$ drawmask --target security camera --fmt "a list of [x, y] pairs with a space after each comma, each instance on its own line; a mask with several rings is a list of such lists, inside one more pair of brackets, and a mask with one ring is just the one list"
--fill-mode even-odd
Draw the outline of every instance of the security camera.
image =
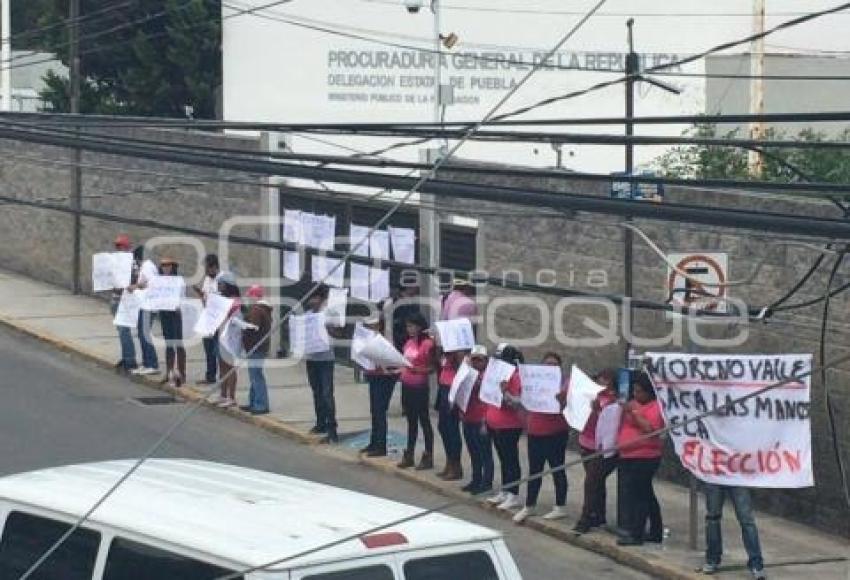
[[404, 0], [404, 4], [408, 12], [412, 14], [417, 14], [424, 5], [426, 0]]

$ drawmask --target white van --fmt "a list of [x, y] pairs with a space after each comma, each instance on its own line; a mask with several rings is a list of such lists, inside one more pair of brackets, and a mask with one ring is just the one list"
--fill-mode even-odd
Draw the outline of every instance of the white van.
[[[149, 460], [115, 494], [40, 567], [32, 580], [212, 580], [289, 557], [272, 569], [233, 577], [270, 580], [516, 580], [522, 578], [499, 533], [436, 513], [322, 550], [313, 550], [333, 542], [418, 513], [418, 508], [316, 483], [228, 465], [190, 460]], [[132, 465], [133, 461], [114, 461], [54, 468], [0, 478], [0, 580], [15, 580], [115, 483]]]

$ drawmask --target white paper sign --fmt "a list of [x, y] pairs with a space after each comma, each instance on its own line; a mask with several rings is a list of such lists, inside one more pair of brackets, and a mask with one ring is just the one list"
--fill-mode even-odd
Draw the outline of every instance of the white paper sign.
[[284, 224], [283, 237], [285, 242], [300, 244], [304, 244], [304, 232], [302, 220], [302, 212], [298, 210], [294, 210], [286, 209], [284, 212]]
[[351, 297], [360, 300], [369, 301], [370, 297], [370, 266], [352, 262], [350, 266], [351, 273], [350, 277]]
[[443, 352], [454, 352], [462, 350], [471, 350], [475, 344], [475, 338], [471, 322], [465, 318], [451, 320], [439, 321], [435, 323]]
[[92, 286], [94, 292], [100, 292], [112, 290], [116, 287], [114, 283], [114, 268], [115, 262], [112, 253], [104, 253], [93, 254], [92, 258]]
[[390, 296], [390, 284], [389, 271], [378, 268], [370, 268], [370, 280], [369, 299], [373, 302], [378, 302]]
[[570, 374], [570, 380], [567, 394], [566, 405], [563, 414], [567, 422], [571, 427], [579, 432], [583, 431], [592, 412], [592, 404], [604, 388], [593, 381], [577, 366], [573, 364]]
[[384, 230], [374, 230], [369, 240], [370, 244], [370, 254], [372, 258], [382, 260], [388, 260], [390, 257], [390, 246], [389, 233]]
[[114, 267], [113, 272], [114, 279], [113, 283], [115, 288], [126, 288], [131, 284], [132, 272], [134, 259], [132, 252], [113, 252]]
[[224, 322], [233, 305], [234, 300], [217, 294], [208, 294], [206, 303], [193, 329], [195, 333], [203, 337], [212, 337]]
[[369, 234], [370, 228], [368, 227], [351, 224], [350, 229], [350, 248], [353, 254], [353, 255], [364, 257], [369, 257], [370, 245]]
[[378, 366], [386, 369], [408, 367], [411, 365], [401, 353], [396, 350], [393, 344], [388, 341], [385, 337], [378, 333], [374, 333], [369, 338], [365, 340], [359, 354], [364, 357], [370, 360]]
[[298, 281], [301, 279], [302, 268], [301, 267], [300, 253], [297, 251], [283, 251], [283, 276], [289, 280]]
[[452, 383], [449, 395], [449, 403], [458, 407], [465, 413], [467, 409], [474, 389], [474, 384], [478, 377], [478, 372], [468, 364], [465, 360], [459, 367]]
[[[230, 318], [224, 328], [219, 338], [219, 346], [232, 356], [237, 358], [241, 356], [243, 348], [242, 337], [242, 329], [234, 323], [233, 318]], [[233, 316], [239, 316], [237, 313]]]
[[195, 329], [204, 307], [203, 302], [199, 299], [190, 299], [186, 298], [181, 302], [180, 307], [182, 326], [182, 336], [184, 340], [192, 340], [197, 334]]
[[327, 351], [331, 348], [329, 335], [326, 328], [326, 317], [324, 312], [291, 316], [289, 320], [290, 347], [293, 355], [302, 356]]
[[518, 364], [522, 387], [521, 402], [528, 411], [551, 414], [557, 414], [561, 412], [560, 404], [556, 396], [561, 392], [562, 378], [561, 367], [550, 365], [530, 365]]
[[619, 404], [615, 403], [608, 405], [601, 410], [599, 416], [596, 429], [596, 451], [607, 451], [603, 457], [610, 458], [617, 454], [616, 448], [618, 435], [622, 418], [622, 409]]
[[180, 276], [154, 276], [147, 284], [145, 291], [145, 302], [142, 309], [153, 311], [173, 311], [177, 310], [185, 294], [185, 284], [184, 279]]
[[302, 218], [304, 241], [306, 245], [318, 249], [328, 251], [334, 249], [335, 241], [335, 233], [336, 217], [317, 215], [303, 211]]
[[389, 231], [394, 259], [396, 261], [411, 264], [415, 264], [415, 233], [413, 229], [405, 228], [396, 228], [390, 227]]
[[125, 290], [122, 294], [113, 323], [116, 326], [136, 328], [139, 320], [139, 316], [144, 298], [144, 293], [141, 289], [131, 292]]
[[351, 346], [351, 359], [357, 364], [365, 370], [370, 371], [378, 367], [369, 359], [364, 357], [360, 354], [366, 341], [375, 334], [375, 331], [369, 329], [363, 326], [361, 322], [355, 325]]
[[501, 383], [509, 380], [516, 370], [515, 366], [500, 359], [490, 358], [482, 379], [479, 398], [486, 403], [496, 407], [501, 407], [503, 400], [503, 393]]
[[345, 269], [341, 260], [318, 255], [313, 255], [311, 260], [312, 262], [312, 280], [315, 282], [322, 282], [330, 286], [340, 288], [345, 286]]
[[[650, 372], [676, 452], [685, 468], [703, 481], [721, 485], [766, 488], [810, 488], [814, 483], [812, 467], [810, 405], [810, 376], [797, 378], [812, 371], [812, 356], [804, 354], [772, 355], [740, 355], [734, 354], [700, 355], [681, 353], [648, 353], [652, 361]], [[792, 382], [726, 408], [727, 403], [787, 379]], [[695, 423], [682, 426], [689, 418], [715, 409], [724, 409]]]
[[344, 327], [346, 323], [346, 313], [349, 288], [330, 288], [327, 306], [325, 311], [328, 322], [337, 327]]

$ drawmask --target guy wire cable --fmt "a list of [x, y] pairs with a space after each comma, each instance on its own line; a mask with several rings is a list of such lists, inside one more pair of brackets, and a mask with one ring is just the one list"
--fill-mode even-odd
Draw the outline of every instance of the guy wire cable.
[[[541, 479], [558, 471], [564, 471], [570, 467], [628, 448], [642, 441], [667, 434], [672, 430], [697, 422], [716, 414], [725, 413], [739, 404], [763, 395], [776, 389], [811, 377], [818, 368], [813, 365], [812, 370], [766, 386], [735, 399], [731, 399], [716, 408], [703, 412], [672, 425], [668, 425], [640, 436], [628, 445], [623, 447], [616, 445], [567, 462], [563, 466], [545, 469], [540, 473], [503, 484], [497, 491], [505, 490], [515, 485]], [[469, 498], [451, 500], [432, 508], [428, 508], [414, 514], [352, 534], [271, 562], [241, 570], [215, 578], [214, 580], [234, 580], [252, 572], [267, 570], [281, 564], [341, 545], [354, 540], [442, 511], [457, 505], [468, 504], [472, 500], [494, 492], [492, 490], [469, 495]], [[829, 366], [835, 366], [850, 359], [850, 353], [830, 361]]]
[[[201, 407], [201, 401], [211, 394], [229, 375], [245, 364], [245, 359], [237, 361], [228, 373], [211, 386], [206, 395], [188, 408], [140, 459], [102, 495], [100, 499], [81, 517], [21, 576], [19, 580], [25, 580], [37, 570], [104, 502], [155, 453], [185, 421]], [[349, 259], [369, 238], [373, 232], [383, 226], [401, 207], [404, 202], [418, 192], [422, 185], [436, 174], [439, 168], [459, 150], [467, 140], [464, 139], [455, 144], [445, 155], [437, 160], [432, 168], [419, 179], [404, 197], [397, 202], [375, 225], [371, 227], [361, 241], [345, 254]], [[528, 82], [542, 66], [535, 66], [523, 78], [520, 82], [509, 90], [505, 94], [480, 122], [468, 130], [470, 136], [488, 122], [501, 107]], [[608, 0], [599, 0], [583, 18], [570, 29], [547, 54], [540, 64], [547, 62]], [[303, 307], [306, 302], [316, 291], [346, 260], [341, 260], [301, 298], [295, 308]], [[246, 355], [247, 360], [263, 341], [279, 328], [290, 316], [295, 309], [290, 309]]]

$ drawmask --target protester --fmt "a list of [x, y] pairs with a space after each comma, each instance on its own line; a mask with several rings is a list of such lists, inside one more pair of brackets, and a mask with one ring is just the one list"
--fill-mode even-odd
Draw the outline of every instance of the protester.
[[419, 287], [415, 284], [402, 284], [398, 286], [394, 298], [386, 300], [382, 305], [383, 319], [391, 322], [392, 341], [398, 351], [402, 351], [408, 338], [406, 330], [406, 321], [415, 314], [423, 313], [419, 301]]
[[[179, 307], [172, 311], [162, 310], [158, 312], [162, 331], [162, 335], [166, 345], [166, 368], [162, 383], [167, 383], [173, 387], [178, 388], [183, 385], [186, 375], [186, 352], [182, 342], [182, 315]], [[160, 272], [161, 276], [179, 277], [179, 263], [171, 257], [165, 257], [160, 260]]]
[[[135, 348], [132, 335], [132, 331], [130, 327], [122, 326], [117, 326], [121, 355], [120, 360], [114, 365], [117, 372], [124, 374], [134, 371], [137, 367]], [[131, 252], [131, 243], [129, 237], [125, 234], [119, 234], [114, 241], [114, 248], [116, 252]], [[125, 288], [114, 288], [111, 293], [110, 302], [110, 311], [114, 318], [116, 314]]]
[[[503, 402], [501, 408], [486, 404], [486, 424], [498, 456], [501, 470], [501, 491], [486, 500], [490, 503], [497, 505], [499, 509], [510, 510], [521, 507], [523, 503], [519, 496], [520, 490], [519, 481], [522, 477], [519, 455], [519, 441], [522, 435], [524, 424], [524, 417], [520, 401], [521, 387], [518, 370], [516, 370], [508, 381], [502, 382]], [[495, 357], [515, 366], [524, 362], [523, 354], [514, 346], [502, 343], [498, 345], [494, 353]]]
[[704, 490], [706, 502], [706, 520], [705, 534], [707, 546], [706, 553], [706, 561], [701, 570], [705, 574], [711, 575], [717, 573], [721, 563], [723, 551], [722, 540], [722, 529], [721, 525], [724, 502], [727, 497], [731, 500], [741, 529], [743, 543], [748, 556], [747, 566], [755, 580], [766, 579], [763, 560], [758, 531], [753, 513], [751, 496], [748, 488], [735, 486], [726, 486], [704, 483]]
[[[371, 369], [364, 369], [369, 388], [369, 397], [371, 421], [370, 443], [360, 451], [368, 457], [382, 457], [387, 455], [387, 436], [388, 428], [387, 413], [396, 383], [399, 378], [399, 371], [389, 370], [379, 367]], [[381, 334], [384, 332], [384, 319], [377, 315], [366, 319], [363, 323], [364, 327]]]
[[[514, 521], [519, 524], [532, 515], [536, 515], [536, 506], [542, 484], [540, 476], [548, 463], [555, 488], [555, 506], [543, 518], [549, 520], [556, 520], [566, 517], [566, 499], [568, 487], [567, 475], [564, 468], [569, 432], [569, 427], [562, 413], [527, 412], [527, 442], [529, 466], [529, 479], [525, 507], [514, 516]], [[560, 355], [551, 352], [544, 355], [541, 364], [564, 368]], [[558, 398], [561, 402], [565, 401], [569, 377], [563, 376], [562, 385]]]
[[240, 353], [230, 351], [226, 345], [228, 341], [224, 340], [226, 333], [241, 332], [242, 322], [240, 293], [235, 276], [228, 272], [222, 272], [218, 278], [218, 293], [226, 298], [233, 299], [233, 303], [224, 321], [217, 331], [219, 342], [218, 354], [219, 358], [218, 362], [220, 371], [220, 396], [216, 405], [225, 409], [236, 405], [235, 395], [237, 383], [237, 370], [235, 364]]
[[584, 502], [580, 518], [573, 529], [580, 533], [586, 533], [592, 528], [607, 524], [606, 510], [607, 495], [606, 484], [608, 476], [616, 469], [617, 459], [615, 455], [608, 457], [601, 456], [586, 459], [599, 451], [596, 435], [600, 414], [604, 408], [616, 403], [617, 397], [615, 382], [616, 376], [614, 370], [606, 369], [594, 377], [595, 382], [605, 388], [592, 403], [592, 410], [584, 429], [579, 436], [579, 444], [585, 473], [584, 490]]
[[441, 314], [441, 320], [451, 320], [463, 318], [468, 318], [474, 324], [479, 314], [477, 305], [474, 299], [475, 295], [475, 290], [473, 285], [469, 281], [459, 278], [454, 280], [452, 290], [445, 298], [443, 302]]
[[427, 332], [428, 323], [421, 313], [416, 313], [407, 320], [408, 339], [403, 347], [403, 355], [410, 365], [401, 371], [402, 395], [402, 407], [407, 420], [408, 430], [407, 447], [402, 459], [398, 464], [398, 468], [409, 468], [415, 464], [414, 453], [420, 424], [423, 434], [425, 449], [416, 470], [425, 470], [433, 468], [433, 446], [434, 438], [429, 413], [429, 375], [434, 370], [435, 344]]
[[[659, 467], [662, 455], [663, 443], [659, 436], [646, 437], [650, 433], [663, 428], [664, 422], [660, 406], [648, 375], [644, 372], [638, 372], [633, 379], [633, 400], [623, 404], [623, 417], [617, 440], [620, 455], [618, 466], [624, 497], [622, 503], [624, 507], [623, 519], [624, 527], [620, 531], [619, 546], [639, 545], [645, 541], [661, 543], [663, 535], [663, 526], [660, 508], [652, 486], [653, 478]], [[649, 535], [644, 537], [649, 520]]]
[[[142, 355], [142, 366], [131, 372], [135, 375], [152, 375], [159, 373], [157, 353], [151, 340], [151, 330], [155, 313], [141, 309], [137, 328], [138, 338]], [[145, 288], [149, 281], [159, 275], [158, 269], [153, 261], [144, 258], [144, 246], [139, 246], [134, 251], [134, 260], [132, 282], [127, 290], [131, 292]]]
[[[335, 399], [334, 394], [334, 378], [335, 356], [333, 346], [329, 345], [328, 349], [318, 352], [305, 355], [307, 375], [312, 392], [316, 417], [316, 423], [310, 432], [314, 434], [324, 434], [323, 443], [338, 443]], [[306, 305], [308, 311], [314, 313], [324, 312], [327, 306], [330, 290], [326, 284], [320, 284], [308, 298]]]
[[471, 481], [461, 489], [477, 496], [493, 489], [494, 465], [492, 453], [492, 444], [489, 433], [486, 427], [486, 415], [487, 405], [479, 399], [481, 381], [488, 362], [487, 351], [484, 346], [476, 345], [469, 355], [470, 364], [478, 373], [466, 410], [461, 412], [461, 419], [463, 423], [463, 432], [472, 468]]
[[[209, 254], [204, 257], [205, 274], [202, 285], [193, 287], [205, 306], [208, 298], [211, 294], [218, 294], [218, 277], [220, 273], [220, 268], [218, 256], [214, 254]], [[214, 384], [217, 379], [217, 360], [218, 356], [217, 349], [217, 335], [203, 338], [203, 345], [206, 361], [205, 374], [204, 378], [198, 381], [197, 384]]]
[[463, 353], [457, 352], [444, 354], [440, 359], [441, 361], [437, 380], [438, 384], [438, 390], [435, 407], [439, 414], [438, 427], [446, 458], [446, 464], [444, 469], [437, 473], [438, 477], [446, 481], [456, 481], [462, 479], [463, 475], [461, 460], [462, 444], [459, 414], [457, 408], [449, 402], [449, 392], [458, 368], [463, 358]]
[[250, 381], [249, 401], [247, 405], [239, 408], [254, 415], [261, 415], [268, 414], [270, 409], [267, 384], [264, 374], [264, 363], [270, 349], [270, 334], [272, 322], [272, 309], [269, 303], [265, 300], [263, 287], [254, 284], [246, 292], [245, 296], [250, 308], [245, 317], [246, 326], [242, 333], [243, 346], [247, 356], [247, 363]]

